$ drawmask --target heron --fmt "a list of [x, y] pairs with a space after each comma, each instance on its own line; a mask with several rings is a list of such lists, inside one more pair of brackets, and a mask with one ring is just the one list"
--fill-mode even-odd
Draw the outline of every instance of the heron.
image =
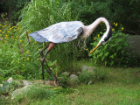
[[[84, 25], [81, 21], [77, 21], [61, 22], [54, 24], [48, 27], [43, 29], [29, 34], [33, 39], [39, 42], [49, 42], [48, 46], [47, 46], [40, 51], [40, 55], [42, 56], [41, 62], [42, 70], [42, 77], [44, 82], [44, 73], [47, 72], [51, 75], [52, 75], [56, 83], [58, 81], [56, 76], [54, 75], [53, 74], [45, 59], [47, 55], [57, 44], [61, 43], [65, 43], [73, 41], [79, 38], [88, 38], [93, 32], [100, 23], [104, 22], [106, 26], [106, 31], [100, 40], [97, 45], [89, 54], [90, 54], [97, 49], [100, 45], [104, 45], [110, 38], [111, 40], [112, 32], [112, 28], [110, 22], [104, 17], [98, 17], [94, 22], [89, 25]], [[46, 71], [44, 71], [44, 62], [46, 63], [48, 70]], [[45, 55], [43, 53], [47, 48]]]

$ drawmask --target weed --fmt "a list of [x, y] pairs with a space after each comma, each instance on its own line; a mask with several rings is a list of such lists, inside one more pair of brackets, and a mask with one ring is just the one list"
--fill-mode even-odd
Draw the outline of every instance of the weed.
[[80, 82], [86, 84], [88, 84], [91, 79], [93, 83], [94, 82], [95, 74], [96, 73], [88, 71], [88, 69], [80, 73], [79, 78]]

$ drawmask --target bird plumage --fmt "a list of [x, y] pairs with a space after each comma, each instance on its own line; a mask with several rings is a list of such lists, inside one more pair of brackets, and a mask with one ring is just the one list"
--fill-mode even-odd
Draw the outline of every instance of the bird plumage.
[[93, 22], [93, 23], [87, 26], [86, 26], [80, 21], [61, 22], [56, 24], [54, 24], [46, 28], [29, 34], [29, 36], [33, 37], [34, 39], [35, 40], [39, 42], [47, 42], [60, 43], [64, 43], [72, 41], [79, 38], [79, 37], [84, 38], [85, 38], [89, 37], [100, 23], [103, 22], [105, 23], [107, 29], [105, 33], [102, 37], [100, 41], [98, 42], [101, 43], [101, 41], [103, 45], [105, 43], [111, 38], [112, 34], [112, 28], [109, 22], [106, 18], [102, 17], [101, 17], [97, 19]]
[[29, 36], [32, 36], [36, 41], [41, 42], [47, 42], [60, 43], [64, 43], [72, 41], [76, 39], [82, 34], [83, 30], [83, 23], [79, 21], [72, 21], [70, 22], [61, 22], [50, 26], [42, 30], [34, 32], [29, 34]]
[[[42, 65], [42, 71], [43, 81], [44, 79], [44, 62], [48, 63], [45, 60], [45, 58], [51, 49], [55, 47], [57, 43], [64, 43], [72, 41], [79, 38], [85, 38], [89, 37], [100, 23], [103, 22], [105, 23], [107, 29], [106, 31], [95, 48], [88, 54], [90, 54], [98, 48], [99, 46], [104, 44], [111, 38], [112, 34], [112, 29], [111, 25], [107, 19], [103, 17], [99, 17], [101, 18], [96, 19], [93, 23], [87, 26], [85, 26], [82, 22], [78, 21], [62, 22], [55, 24], [52, 25], [42, 30], [31, 33], [29, 35], [35, 39], [36, 41], [41, 42], [50, 42], [48, 46], [41, 50], [40, 53], [42, 57], [41, 63]], [[48, 69], [48, 71], [47, 72], [54, 77], [54, 78], [57, 83], [57, 78], [56, 76], [52, 74], [51, 70], [48, 65], [47, 64]], [[47, 51], [45, 55], [43, 53], [44, 49], [45, 51], [47, 48]]]

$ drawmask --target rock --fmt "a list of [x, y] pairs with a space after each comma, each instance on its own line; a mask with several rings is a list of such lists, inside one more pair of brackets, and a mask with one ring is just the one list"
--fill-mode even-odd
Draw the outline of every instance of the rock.
[[[19, 95], [24, 95], [28, 91], [30, 86], [32, 86], [33, 83], [30, 82], [26, 80], [22, 80], [22, 83], [16, 80], [17, 83], [18, 83], [18, 88], [21, 87], [23, 88], [17, 89], [12, 92], [12, 98], [11, 99], [14, 99], [15, 97], [18, 97]], [[22, 87], [23, 85], [24, 87]], [[19, 83], [18, 82], [19, 82]]]
[[70, 73], [68, 72], [63, 72], [62, 75], [66, 77], [69, 77]]
[[82, 70], [81, 74], [85, 73], [84, 74], [86, 75], [87, 74], [91, 76], [94, 76], [95, 75], [95, 71], [93, 70], [96, 68], [89, 66], [89, 67], [85, 65], [81, 67]]
[[81, 67], [82, 71], [84, 71], [89, 68], [85, 65]]
[[80, 75], [82, 73], [79, 71], [78, 70], [77, 75]]
[[71, 84], [75, 84], [79, 83], [79, 80], [77, 75], [73, 74], [71, 74], [70, 78], [70, 82]]
[[130, 52], [131, 55], [134, 56], [139, 55], [140, 57], [140, 47], [139, 49], [140, 43], [140, 35], [130, 35], [127, 40], [128, 44], [130, 44], [130, 49], [127, 51]]
[[0, 84], [0, 87], [3, 87], [3, 84]]
[[64, 81], [64, 77], [57, 77], [58, 81]]
[[6, 81], [9, 83], [13, 82], [13, 78], [11, 77]]
[[23, 84], [26, 86], [32, 85], [32, 83], [26, 80], [23, 80]]
[[83, 72], [87, 71], [88, 72], [93, 72], [95, 68], [90, 66], [89, 67], [85, 65], [81, 67], [82, 71]]
[[26, 93], [29, 89], [29, 87], [32, 85], [28, 86], [30, 85], [26, 86], [22, 87], [24, 88], [14, 90], [12, 93], [12, 95], [11, 99], [14, 99], [20, 95], [22, 95]]
[[91, 85], [92, 84], [92, 80], [91, 80], [86, 84]]

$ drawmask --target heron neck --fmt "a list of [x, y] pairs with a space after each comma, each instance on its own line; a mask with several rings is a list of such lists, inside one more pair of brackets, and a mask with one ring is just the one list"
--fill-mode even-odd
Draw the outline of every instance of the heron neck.
[[84, 27], [84, 32], [85, 32], [83, 36], [84, 37], [86, 38], [90, 36], [100, 23], [103, 22], [105, 23], [107, 29], [106, 32], [109, 31], [110, 27], [110, 23], [109, 22], [106, 18], [102, 17], [101, 17], [97, 19], [93, 22], [93, 23], [89, 25]]

